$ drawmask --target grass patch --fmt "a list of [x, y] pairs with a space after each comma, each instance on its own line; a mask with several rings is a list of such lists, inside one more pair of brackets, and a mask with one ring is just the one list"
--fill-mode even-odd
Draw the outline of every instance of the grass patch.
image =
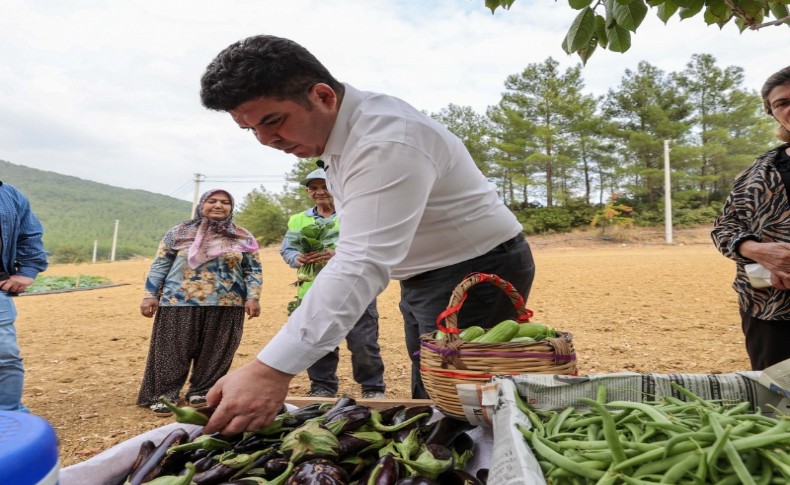
[[33, 284], [26, 289], [26, 292], [30, 293], [79, 288], [87, 288], [110, 284], [113, 282], [104, 277], [89, 275], [67, 276], [56, 276], [41, 276], [37, 277]]

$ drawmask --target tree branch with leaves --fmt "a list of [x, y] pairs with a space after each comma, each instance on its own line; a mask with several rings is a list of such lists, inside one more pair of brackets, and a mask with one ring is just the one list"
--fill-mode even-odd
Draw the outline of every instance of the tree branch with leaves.
[[[598, 47], [615, 52], [625, 52], [631, 48], [631, 34], [636, 32], [650, 9], [654, 9], [658, 18], [666, 24], [675, 14], [681, 20], [701, 15], [707, 25], [716, 25], [720, 28], [732, 21], [737, 25], [741, 32], [747, 29], [758, 30], [764, 27], [790, 25], [789, 0], [568, 0], [569, 7], [580, 12], [573, 21], [562, 43], [562, 47], [568, 54], [577, 53], [585, 65]], [[511, 7], [515, 0], [485, 0], [485, 4], [493, 13], [500, 7], [506, 10]]]

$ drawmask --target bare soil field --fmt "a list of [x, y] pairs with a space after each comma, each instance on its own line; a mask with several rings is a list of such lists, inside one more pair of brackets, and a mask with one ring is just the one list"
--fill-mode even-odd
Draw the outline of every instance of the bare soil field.
[[[538, 268], [528, 307], [536, 313], [533, 319], [572, 333], [581, 374], [608, 373], [626, 370], [644, 373], [721, 373], [748, 369], [734, 291], [730, 288], [736, 266], [717, 252], [709, 239], [709, 228], [675, 231], [672, 245], [665, 244], [663, 231], [631, 232], [602, 239], [598, 233], [579, 233], [529, 238]], [[171, 422], [171, 418], [158, 418], [134, 404], [145, 363], [152, 320], [140, 316], [138, 309], [150, 260], [51, 266], [46, 274], [59, 276], [98, 275], [123, 285], [110, 288], [21, 297], [15, 300], [19, 311], [18, 332], [27, 374], [23, 399], [32, 412], [47, 419], [58, 431], [63, 466], [80, 462], [126, 439]], [[281, 261], [276, 247], [261, 249], [264, 272], [262, 317], [247, 321], [243, 341], [234, 361], [234, 368], [252, 359], [286, 320], [286, 305], [294, 296], [295, 272]], [[379, 299], [381, 345], [385, 364], [389, 399], [409, 399], [409, 364], [402, 338], [402, 320], [398, 310], [399, 286], [393, 281]], [[350, 359], [341, 358], [341, 392], [359, 397], [359, 389], [351, 377]], [[303, 396], [310, 387], [304, 372], [292, 381], [291, 395]], [[344, 358], [350, 354], [341, 347]]]

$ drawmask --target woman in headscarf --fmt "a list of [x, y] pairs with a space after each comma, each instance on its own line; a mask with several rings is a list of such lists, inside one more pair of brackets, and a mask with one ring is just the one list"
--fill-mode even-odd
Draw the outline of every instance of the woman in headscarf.
[[[722, 254], [736, 262], [737, 270], [733, 287], [737, 294], [746, 350], [753, 370], [758, 371], [790, 358], [790, 254], [790, 141], [790, 65], [768, 77], [761, 90], [765, 112], [777, 121], [777, 137], [782, 143], [761, 155], [735, 179], [732, 189], [724, 205], [722, 215], [716, 219], [712, 234], [713, 240]], [[745, 266], [757, 263], [770, 272], [770, 285], [752, 285]]]
[[146, 280], [145, 293], [140, 309], [143, 316], [150, 318], [155, 316], [145, 372], [137, 400], [138, 406], [149, 406], [156, 415], [167, 416], [171, 413], [158, 399], [162, 395], [176, 402], [191, 370], [186, 400], [193, 407], [206, 406], [205, 395], [217, 380], [228, 372], [242, 336], [244, 315], [253, 318], [260, 315], [261, 268], [257, 242], [250, 232], [232, 222], [234, 203], [232, 196], [224, 190], [214, 189], [203, 194], [195, 210], [194, 218], [176, 225], [164, 235]]

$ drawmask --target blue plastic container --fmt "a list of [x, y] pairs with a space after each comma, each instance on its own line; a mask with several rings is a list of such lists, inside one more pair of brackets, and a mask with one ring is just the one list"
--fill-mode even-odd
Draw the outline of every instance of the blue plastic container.
[[55, 431], [47, 421], [40, 417], [22, 412], [0, 411], [0, 484], [7, 485], [57, 485], [60, 465], [58, 453], [58, 441]]

